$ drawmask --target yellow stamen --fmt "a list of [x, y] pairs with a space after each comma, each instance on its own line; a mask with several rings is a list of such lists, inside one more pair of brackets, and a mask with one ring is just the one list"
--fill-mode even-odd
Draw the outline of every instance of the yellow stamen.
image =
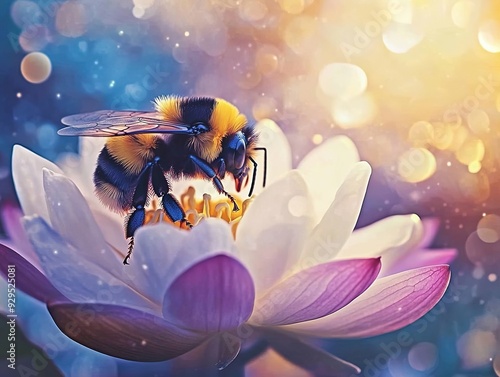
[[[243, 200], [238, 197], [234, 197], [241, 210], [236, 212], [232, 211], [232, 202], [226, 197], [221, 197], [214, 200], [211, 195], [204, 193], [202, 199], [196, 199], [196, 191], [191, 185], [184, 193], [180, 195], [180, 203], [185, 212], [187, 220], [195, 226], [204, 218], [213, 217], [222, 219], [230, 224], [233, 236], [235, 236], [237, 226], [248, 208], [249, 204], [253, 201], [253, 198]], [[162, 222], [166, 222], [173, 223], [159, 206], [155, 199], [151, 202], [151, 207], [146, 213], [146, 225]], [[181, 228], [186, 228], [182, 223]]]

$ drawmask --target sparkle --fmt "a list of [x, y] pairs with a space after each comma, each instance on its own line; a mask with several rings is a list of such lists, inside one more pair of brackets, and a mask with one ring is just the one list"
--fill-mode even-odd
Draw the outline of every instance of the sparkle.
[[313, 143], [316, 145], [318, 145], [322, 143], [323, 141], [323, 136], [320, 134], [314, 134], [312, 138]]
[[59, 93], [57, 93], [56, 96], [57, 99], [60, 99], [61, 98], [61, 94]]
[[16, 97], [19, 98], [23, 97], [22, 96], [22, 94], [23, 93], [20, 92], [16, 93]]
[[123, 36], [124, 35], [124, 31], [122, 30], [121, 29], [118, 33], [119, 36]]
[[184, 34], [185, 37], [189, 37], [190, 36], [190, 32], [189, 31], [185, 31]]
[[112, 88], [115, 86], [115, 81], [113, 80], [111, 80], [109, 84], [109, 87]]
[[143, 264], [142, 267], [143, 270], [148, 270], [148, 266], [145, 264]]

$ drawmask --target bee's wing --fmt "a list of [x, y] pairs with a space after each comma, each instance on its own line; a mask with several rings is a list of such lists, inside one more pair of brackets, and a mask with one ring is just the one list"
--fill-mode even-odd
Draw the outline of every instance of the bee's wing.
[[192, 128], [187, 125], [164, 120], [162, 114], [157, 112], [100, 110], [98, 111], [67, 116], [61, 119], [62, 123], [69, 126], [58, 131], [58, 135], [73, 136], [101, 136], [106, 137], [135, 134], [140, 133], [169, 133], [192, 134]]

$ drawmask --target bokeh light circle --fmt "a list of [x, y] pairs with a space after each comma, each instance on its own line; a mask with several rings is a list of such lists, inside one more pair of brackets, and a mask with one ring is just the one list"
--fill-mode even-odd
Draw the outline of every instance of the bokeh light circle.
[[483, 242], [490, 243], [494, 243], [500, 241], [500, 216], [493, 214], [489, 214], [483, 217], [482, 217], [477, 226], [477, 232], [478, 236]]
[[21, 62], [20, 70], [23, 76], [27, 81], [31, 83], [38, 84], [43, 82], [47, 80], [51, 73], [52, 67], [50, 59], [44, 53], [38, 52], [32, 52], [25, 56]]
[[342, 99], [334, 101], [331, 110], [332, 117], [335, 124], [341, 128], [348, 129], [362, 127], [371, 123], [377, 112], [377, 106], [372, 96], [364, 92], [362, 95], [345, 100]]
[[74, 38], [81, 36], [85, 33], [87, 26], [87, 16], [85, 7], [83, 4], [76, 1], [70, 0], [62, 3], [57, 12], [55, 22], [56, 28], [61, 35]]
[[418, 29], [414, 25], [404, 24], [394, 22], [387, 26], [382, 35], [383, 42], [387, 49], [392, 52], [398, 54], [402, 54], [407, 52], [421, 42], [424, 36], [423, 32]]
[[452, 8], [451, 13], [452, 20], [455, 25], [460, 28], [466, 28], [471, 25], [471, 24], [477, 16], [478, 7], [476, 3], [470, 0], [460, 0], [455, 3]]
[[319, 74], [319, 86], [324, 93], [330, 96], [347, 100], [360, 95], [366, 90], [368, 80], [366, 74], [363, 69], [356, 65], [347, 63], [331, 63], [322, 68]]
[[469, 369], [481, 367], [491, 363], [491, 359], [495, 356], [495, 349], [497, 344], [494, 333], [477, 329], [474, 329], [467, 332], [460, 337], [457, 343], [457, 350], [462, 360], [462, 363], [465, 368]]
[[481, 46], [487, 51], [492, 53], [496, 53], [500, 52], [500, 22], [495, 20], [487, 20], [481, 24], [478, 33], [478, 39]]
[[408, 354], [408, 361], [411, 367], [417, 371], [424, 372], [432, 369], [437, 364], [438, 356], [438, 351], [437, 346], [433, 344], [428, 342], [422, 342], [417, 344], [411, 348]]
[[426, 148], [411, 148], [401, 155], [398, 162], [398, 173], [403, 180], [413, 183], [424, 181], [433, 175], [436, 170], [437, 163], [434, 155]]

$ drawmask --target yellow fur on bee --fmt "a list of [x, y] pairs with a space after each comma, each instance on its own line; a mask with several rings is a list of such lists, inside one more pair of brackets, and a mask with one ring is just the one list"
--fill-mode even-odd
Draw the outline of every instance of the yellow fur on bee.
[[113, 137], [108, 139], [106, 144], [108, 151], [112, 157], [125, 167], [128, 172], [132, 174], [139, 174], [142, 170], [147, 162], [154, 158], [154, 150], [157, 140], [157, 136], [150, 134], [138, 134], [134, 135], [130, 135]]
[[181, 122], [182, 118], [179, 102], [181, 98], [176, 96], [159, 96], [153, 101], [156, 111], [163, 115], [165, 120], [167, 120], [178, 123]]

